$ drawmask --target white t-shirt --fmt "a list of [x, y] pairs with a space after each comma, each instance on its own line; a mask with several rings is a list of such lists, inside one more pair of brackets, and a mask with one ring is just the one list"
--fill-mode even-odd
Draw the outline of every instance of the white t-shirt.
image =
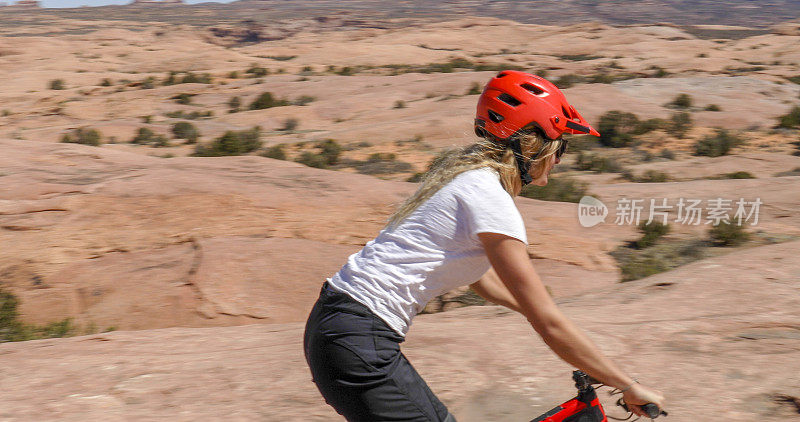
[[375, 239], [367, 243], [361, 251], [350, 256], [346, 264], [328, 282], [336, 290], [343, 291], [370, 309], [401, 335], [405, 336], [414, 316], [423, 309], [429, 300], [457, 287], [474, 283], [491, 267], [477, 234], [486, 232], [503, 234], [528, 243], [523, 220], [510, 195], [502, 188], [497, 171], [489, 168], [481, 168], [459, 174], [395, 227], [383, 229]]

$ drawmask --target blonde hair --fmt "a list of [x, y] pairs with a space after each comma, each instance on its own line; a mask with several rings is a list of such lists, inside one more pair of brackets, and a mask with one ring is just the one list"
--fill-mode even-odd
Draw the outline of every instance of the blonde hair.
[[[419, 188], [414, 194], [404, 201], [389, 219], [387, 226], [391, 227], [396, 226], [439, 190], [461, 173], [471, 170], [486, 167], [496, 170], [500, 177], [501, 186], [512, 196], [518, 195], [522, 188], [521, 178], [514, 154], [509, 144], [482, 138], [477, 143], [464, 147], [449, 150], [437, 157], [423, 177]], [[563, 141], [555, 142], [545, 142], [545, 138], [537, 131], [519, 136], [521, 150], [524, 157], [529, 158], [537, 151], [542, 150], [541, 154], [532, 162], [530, 174], [534, 179], [539, 178], [546, 169], [545, 163], [548, 157], [556, 153]]]

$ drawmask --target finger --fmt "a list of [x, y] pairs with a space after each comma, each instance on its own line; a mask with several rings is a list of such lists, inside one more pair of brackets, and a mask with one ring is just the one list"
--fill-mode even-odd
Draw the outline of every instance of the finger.
[[640, 416], [646, 416], [645, 412], [643, 411], [639, 405], [629, 404], [628, 405], [629, 408], [635, 415]]

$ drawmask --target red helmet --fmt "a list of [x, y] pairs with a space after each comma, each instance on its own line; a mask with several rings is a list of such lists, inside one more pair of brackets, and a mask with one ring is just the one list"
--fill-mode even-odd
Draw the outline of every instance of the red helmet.
[[541, 77], [520, 71], [505, 70], [499, 73], [489, 81], [479, 99], [475, 122], [475, 133], [485, 138], [488, 134], [505, 141], [522, 129], [531, 125], [539, 128], [548, 139], [558, 139], [564, 132], [574, 134], [588, 134], [600, 136], [567, 101], [565, 96], [555, 85]]

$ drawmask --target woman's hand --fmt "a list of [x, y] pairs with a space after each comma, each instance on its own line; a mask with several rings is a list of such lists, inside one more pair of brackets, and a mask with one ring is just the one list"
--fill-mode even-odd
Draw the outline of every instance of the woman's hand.
[[650, 403], [656, 404], [661, 409], [663, 409], [664, 397], [660, 392], [646, 388], [640, 384], [636, 383], [631, 386], [631, 388], [623, 393], [623, 401], [628, 407], [630, 411], [639, 416], [648, 416], [641, 408], [640, 406]]

